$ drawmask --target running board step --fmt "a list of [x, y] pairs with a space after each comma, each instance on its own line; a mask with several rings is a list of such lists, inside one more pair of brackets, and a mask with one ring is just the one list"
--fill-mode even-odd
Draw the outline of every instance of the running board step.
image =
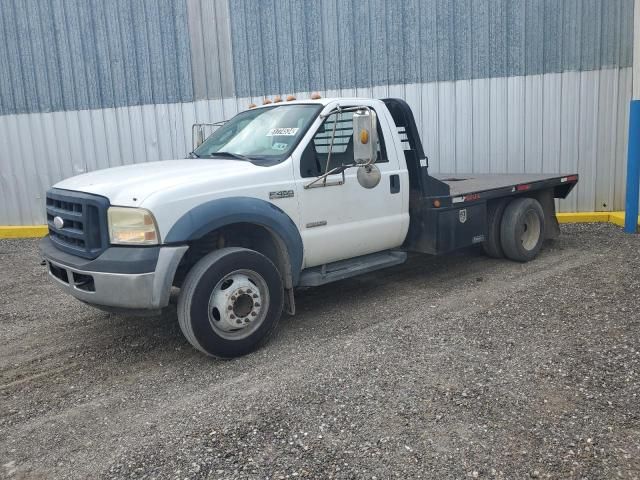
[[301, 274], [298, 287], [310, 287], [317, 286], [385, 268], [404, 263], [407, 257], [406, 252], [394, 251], [385, 251], [344, 260], [328, 264], [322, 266], [305, 269]]

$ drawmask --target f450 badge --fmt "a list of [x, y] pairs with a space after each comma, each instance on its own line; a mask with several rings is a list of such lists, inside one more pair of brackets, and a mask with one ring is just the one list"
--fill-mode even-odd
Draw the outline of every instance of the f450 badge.
[[466, 208], [464, 209], [459, 210], [459, 219], [460, 223], [464, 223], [466, 222], [468, 217], [467, 214], [467, 210]]
[[274, 199], [278, 199], [289, 198], [294, 196], [294, 190], [280, 190], [282, 191], [277, 191], [269, 192], [269, 199], [273, 200]]

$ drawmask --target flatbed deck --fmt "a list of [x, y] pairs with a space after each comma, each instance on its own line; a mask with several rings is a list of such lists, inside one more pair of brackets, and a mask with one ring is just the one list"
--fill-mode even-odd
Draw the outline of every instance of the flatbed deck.
[[432, 174], [433, 177], [449, 185], [451, 196], [457, 196], [502, 189], [506, 187], [512, 187], [517, 185], [528, 184], [553, 180], [558, 180], [569, 175], [547, 174]]

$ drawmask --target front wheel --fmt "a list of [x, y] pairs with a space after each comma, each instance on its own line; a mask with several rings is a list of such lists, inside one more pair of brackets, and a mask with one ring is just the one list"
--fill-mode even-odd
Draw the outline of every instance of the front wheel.
[[178, 318], [180, 327], [187, 340], [196, 348], [206, 354], [220, 358], [230, 358], [244, 355], [256, 349], [274, 330], [282, 313], [284, 296], [282, 280], [276, 267], [267, 257], [255, 251], [243, 248], [225, 248], [215, 251], [202, 258], [188, 273], [183, 284], [178, 301]]

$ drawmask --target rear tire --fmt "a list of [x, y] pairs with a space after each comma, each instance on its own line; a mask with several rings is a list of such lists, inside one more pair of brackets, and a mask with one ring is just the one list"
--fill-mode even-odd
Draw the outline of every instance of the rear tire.
[[517, 198], [510, 202], [505, 209], [501, 223], [500, 237], [504, 255], [509, 259], [520, 262], [526, 262], [532, 260], [540, 252], [545, 235], [545, 222], [543, 209], [537, 200], [530, 198]]
[[493, 203], [488, 207], [487, 220], [488, 227], [486, 240], [481, 244], [486, 255], [493, 258], [504, 258], [504, 254], [501, 243], [501, 223], [504, 211], [506, 207], [507, 203], [504, 199]]
[[208, 355], [220, 358], [232, 358], [247, 354], [259, 347], [274, 330], [282, 313], [284, 297], [283, 285], [278, 269], [267, 257], [255, 251], [243, 248], [223, 248], [207, 255], [195, 264], [185, 278], [178, 301], [177, 311], [180, 328], [188, 341], [197, 349]]

